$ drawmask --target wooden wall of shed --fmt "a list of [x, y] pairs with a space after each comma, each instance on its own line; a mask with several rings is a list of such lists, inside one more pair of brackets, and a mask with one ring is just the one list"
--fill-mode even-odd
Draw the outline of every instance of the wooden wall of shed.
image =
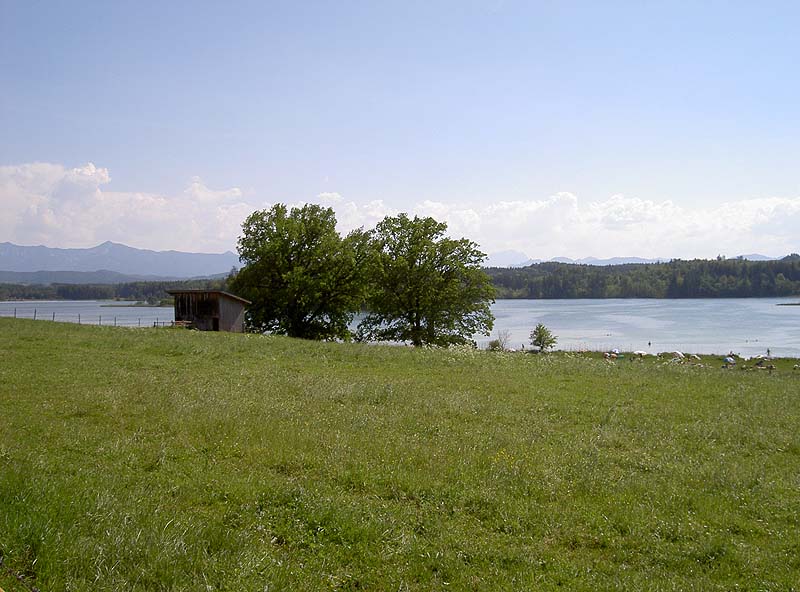
[[223, 331], [236, 332], [244, 332], [244, 321], [245, 309], [243, 304], [239, 301], [228, 298], [222, 297], [219, 303], [219, 329]]

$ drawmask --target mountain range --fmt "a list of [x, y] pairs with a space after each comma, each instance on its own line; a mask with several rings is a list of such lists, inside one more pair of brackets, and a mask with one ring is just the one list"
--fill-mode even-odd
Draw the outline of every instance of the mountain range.
[[[525, 267], [531, 265], [550, 261], [554, 262], [603, 266], [629, 264], [643, 264], [665, 262], [670, 261], [670, 258], [658, 258], [652, 259], [637, 257], [616, 257], [603, 259], [592, 257], [573, 259], [565, 257], [557, 257], [547, 260], [529, 258], [525, 253], [518, 251], [504, 251], [488, 255], [484, 267], [504, 267], [508, 268]], [[735, 257], [752, 261], [765, 261], [780, 259], [759, 254], [747, 254]]]
[[[238, 256], [230, 251], [218, 254], [144, 250], [108, 241], [91, 248], [51, 248], [43, 246], [21, 246], [8, 242], [0, 243], [0, 271], [23, 273], [27, 276], [35, 272], [102, 272], [101, 277], [83, 280], [79, 282], [65, 281], [66, 276], [60, 279], [49, 279], [49, 283], [60, 281], [67, 283], [116, 283], [120, 281], [128, 281], [209, 277], [227, 273], [234, 267], [240, 266]], [[20, 277], [20, 283], [40, 283], [32, 277]], [[113, 277], [114, 273], [130, 277], [123, 279]], [[4, 278], [7, 283], [13, 280]]]

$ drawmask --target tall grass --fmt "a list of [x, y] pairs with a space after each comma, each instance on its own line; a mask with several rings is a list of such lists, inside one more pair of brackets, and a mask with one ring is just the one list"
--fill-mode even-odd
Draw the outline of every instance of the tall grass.
[[[800, 400], [800, 376], [784, 361], [774, 373], [725, 371], [712, 359], [703, 368], [649, 362], [610, 364], [594, 357], [571, 354], [535, 355], [316, 343], [280, 338], [148, 329], [121, 329], [0, 319], [0, 549], [5, 567], [43, 590], [794, 590], [800, 580]], [[15, 580], [0, 568], [0, 586], [13, 591]]]

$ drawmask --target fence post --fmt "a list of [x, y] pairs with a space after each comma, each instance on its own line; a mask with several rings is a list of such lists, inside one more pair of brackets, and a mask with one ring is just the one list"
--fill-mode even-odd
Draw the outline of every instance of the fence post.
[[115, 315], [114, 320], [114, 325], [116, 328], [117, 324], [117, 318]]
[[52, 315], [52, 320], [54, 323], [55, 319], [55, 310]]
[[36, 320], [37, 314], [37, 309], [34, 309], [34, 313], [33, 320]]
[[141, 318], [139, 318], [138, 321], [138, 326], [141, 327]]
[[102, 315], [99, 315], [99, 320], [98, 324], [101, 325], [102, 325]]
[[78, 324], [81, 324], [81, 316], [82, 315], [78, 314]]
[[14, 317], [16, 320], [17, 316], [17, 310], [15, 306], [14, 311]]

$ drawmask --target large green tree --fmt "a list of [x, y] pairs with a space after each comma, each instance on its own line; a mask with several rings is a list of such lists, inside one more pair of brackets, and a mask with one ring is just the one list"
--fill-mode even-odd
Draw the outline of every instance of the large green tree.
[[248, 311], [250, 325], [258, 330], [308, 339], [349, 339], [348, 325], [364, 300], [369, 254], [369, 235], [360, 229], [342, 238], [336, 230], [336, 219], [333, 209], [310, 204], [289, 210], [285, 204], [278, 204], [267, 210], [254, 212], [244, 221], [238, 249], [243, 268], [230, 280], [231, 289], [253, 302]]
[[489, 335], [494, 319], [489, 307], [494, 300], [494, 291], [489, 278], [480, 267], [486, 255], [479, 251], [476, 244], [466, 239], [455, 240], [445, 236], [447, 225], [430, 218], [410, 218], [405, 214], [385, 218], [373, 232], [375, 263], [372, 274], [373, 289], [367, 304], [368, 313], [359, 326], [358, 337], [363, 340], [383, 340], [409, 342], [416, 346], [429, 344], [443, 346], [470, 342], [471, 336], [477, 333]]

